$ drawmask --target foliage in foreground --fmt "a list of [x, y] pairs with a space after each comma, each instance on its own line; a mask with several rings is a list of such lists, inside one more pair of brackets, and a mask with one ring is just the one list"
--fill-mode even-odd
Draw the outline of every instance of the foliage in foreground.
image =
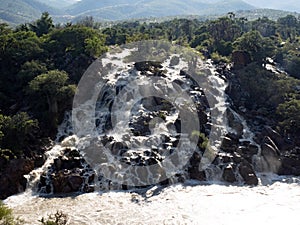
[[12, 209], [11, 209], [6, 206], [0, 201], [0, 225], [21, 225], [22, 221], [18, 219], [14, 218], [12, 211]]
[[40, 222], [44, 225], [66, 225], [68, 221], [68, 216], [62, 212], [60, 211], [58, 211], [54, 214], [52, 214], [48, 216], [49, 217], [45, 219], [44, 217], [40, 220], [38, 221]]

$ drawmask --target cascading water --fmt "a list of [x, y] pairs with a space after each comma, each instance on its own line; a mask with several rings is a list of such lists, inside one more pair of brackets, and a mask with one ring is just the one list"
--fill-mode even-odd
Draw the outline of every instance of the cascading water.
[[[126, 50], [121, 53], [109, 54], [102, 60], [103, 66], [110, 66], [110, 72], [100, 81], [106, 84], [99, 84], [101, 89], [95, 105], [95, 130], [87, 135], [79, 137], [73, 134], [71, 118], [70, 114], [66, 114], [66, 118], [58, 130], [57, 143], [48, 153], [48, 158], [44, 166], [34, 171], [28, 175], [30, 189], [36, 188], [39, 181], [41, 179], [38, 190], [39, 193], [49, 193], [58, 192], [52, 185], [55, 171], [53, 166], [65, 168], [60, 165], [65, 157], [66, 151], [70, 152], [87, 148], [85, 144], [89, 144], [92, 137], [109, 146], [114, 158], [108, 164], [114, 165], [113, 160], [117, 157], [119, 161], [132, 165], [145, 166], [159, 163], [168, 157], [178, 146], [179, 139], [184, 137], [183, 133], [180, 137], [181, 122], [180, 113], [170, 102], [166, 101], [161, 93], [162, 98], [152, 96], [145, 98], [135, 91], [137, 85], [144, 83], [149, 86], [149, 82], [153, 82], [153, 76], [163, 77], [165, 82], [157, 81], [157, 93], [163, 88], [174, 89], [173, 83], [177, 84], [198, 104], [194, 110], [202, 113], [202, 119], [199, 131], [210, 137], [209, 151], [201, 151], [196, 146], [196, 152], [203, 155], [197, 166], [199, 172], [203, 171], [207, 180], [223, 180], [224, 168], [231, 168], [234, 160], [231, 152], [224, 148], [224, 137], [235, 135], [237, 140], [237, 147], [246, 142], [251, 145], [260, 148], [253, 140], [253, 136], [244, 119], [230, 108], [225, 91], [227, 85], [226, 80], [217, 73], [211, 61], [199, 65], [201, 72], [205, 74], [205, 80], [203, 80], [202, 87], [188, 74], [188, 63], [180, 59], [180, 54], [170, 55], [165, 61], [158, 64], [142, 64], [138, 65], [124, 62], [123, 59], [131, 53]], [[80, 175], [85, 178], [80, 190], [91, 190], [95, 185], [102, 190], [121, 189], [125, 187], [107, 179], [98, 170], [96, 176], [87, 163], [81, 160]], [[169, 184], [191, 178], [188, 171], [189, 165], [175, 172], [166, 171]], [[232, 113], [235, 121], [240, 125], [238, 129], [228, 122], [227, 113]], [[235, 167], [233, 173], [237, 182], [242, 180]], [[145, 186], [149, 180], [156, 180], [150, 172], [145, 182]], [[186, 104], [186, 99], [176, 99], [178, 105]], [[192, 144], [187, 138], [184, 144], [190, 148]], [[116, 125], [111, 122], [121, 117]], [[121, 99], [115, 98], [118, 94], [122, 95]], [[139, 84], [133, 81], [140, 78]], [[131, 101], [123, 101], [125, 97]], [[169, 94], [175, 94], [169, 90]], [[130, 119], [125, 118], [125, 114]], [[150, 184], [158, 183], [154, 181]]]
[[[70, 224], [147, 224], [199, 224], [200, 220], [207, 225], [213, 218], [215, 223], [231, 224], [251, 216], [251, 209], [261, 208], [261, 214], [270, 212], [262, 209], [253, 199], [262, 202], [274, 201], [271, 196], [294, 187], [298, 180], [287, 180], [293, 185], [275, 183], [270, 195], [264, 187], [260, 186], [254, 189], [238, 186], [220, 186], [213, 183], [224, 181], [239, 184], [257, 184], [257, 180], [252, 163], [257, 164], [261, 163], [260, 146], [255, 141], [255, 136], [248, 127], [245, 119], [231, 108], [225, 90], [227, 86], [226, 80], [217, 73], [211, 61], [198, 63], [200, 74], [204, 75], [200, 81], [191, 76], [188, 63], [180, 59], [181, 54], [173, 53], [158, 63], [144, 60], [139, 63], [130, 63], [123, 60], [130, 55], [129, 49], [118, 53], [109, 53], [101, 62], [103, 67], [110, 68], [108, 73], [95, 85], [101, 88], [93, 101], [84, 102], [84, 110], [79, 111], [93, 117], [91, 121], [79, 120], [73, 125], [68, 113], [58, 132], [56, 143], [47, 153], [47, 160], [43, 166], [31, 172], [28, 176], [29, 185], [25, 194], [8, 198], [5, 202], [14, 208], [15, 212], [23, 217], [28, 224], [37, 224], [37, 219], [59, 209], [70, 215]], [[114, 168], [120, 166], [114, 162], [122, 162], [124, 166], [129, 165], [127, 172], [133, 173], [132, 168], [139, 166], [151, 168], [135, 184], [130, 176], [128, 182], [118, 183], [118, 178], [111, 180], [109, 175], [92, 156], [98, 157], [100, 153], [95, 150], [104, 148], [110, 151], [108, 155], [104, 152], [106, 162], [117, 173], [123, 175], [122, 182], [127, 176]], [[184, 124], [187, 120], [182, 113], [183, 108], [190, 117], [196, 113], [199, 122], [197, 132], [191, 132], [202, 137], [195, 143], [192, 135], [185, 131]], [[46, 193], [67, 193], [78, 190], [82, 194], [76, 197], [52, 198], [40, 198]], [[188, 161], [167, 160], [178, 149], [182, 151], [180, 157]], [[284, 196], [285, 204], [297, 203], [292, 193], [288, 196]], [[238, 215], [234, 204], [241, 205], [248, 204]], [[182, 89], [181, 96], [174, 97], [177, 93], [169, 90]], [[151, 169], [153, 165], [159, 165], [163, 172]], [[209, 138], [207, 147], [199, 146], [204, 143], [205, 136]], [[158, 183], [170, 185], [162, 191]], [[270, 184], [274, 183], [278, 177], [270, 178]], [[140, 188], [147, 186], [152, 188], [136, 190], [136, 186]], [[137, 86], [142, 87], [143, 92], [137, 92]], [[229, 201], [233, 202], [230, 206], [222, 204]], [[288, 212], [291, 218], [295, 217], [294, 212]], [[189, 179], [205, 181], [207, 183], [200, 183]], [[89, 152], [91, 143], [96, 147]], [[185, 181], [184, 185], [171, 185]], [[104, 190], [118, 190], [111, 192], [100, 192]], [[215, 215], [216, 208], [221, 216]], [[227, 217], [228, 209], [233, 210]], [[192, 155], [187, 154], [192, 147]], [[164, 96], [168, 92], [172, 97]], [[119, 191], [127, 188], [131, 191]], [[83, 195], [82, 192], [94, 192]], [[282, 202], [283, 196], [277, 200]], [[193, 101], [187, 102], [187, 97]], [[89, 124], [92, 120], [92, 130]], [[91, 107], [93, 113], [89, 114]], [[215, 216], [210, 218], [211, 213]], [[275, 215], [274, 221], [278, 220]]]

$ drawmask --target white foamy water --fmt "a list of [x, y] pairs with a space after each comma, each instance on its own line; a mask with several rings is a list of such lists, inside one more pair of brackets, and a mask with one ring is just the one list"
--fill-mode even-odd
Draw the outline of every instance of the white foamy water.
[[[144, 194], [140, 195], [136, 193], [124, 192], [92, 193], [69, 197], [59, 198], [60, 197], [49, 198], [45, 198], [24, 194], [8, 198], [4, 203], [13, 208], [15, 215], [19, 216], [25, 220], [26, 224], [40, 224], [37, 220], [59, 210], [69, 215], [69, 220], [68, 224], [81, 225], [96, 224], [111, 225], [120, 224], [192, 224], [244, 225], [263, 224], [298, 224], [300, 207], [300, 191], [299, 180], [288, 179], [284, 182], [274, 181], [269, 185], [263, 185], [255, 187], [235, 186], [229, 186], [218, 184], [206, 184], [192, 183], [183, 185], [179, 184], [162, 189], [161, 187], [155, 187], [149, 190]], [[266, 177], [264, 182], [269, 182], [271, 178]]]
[[[53, 197], [44, 197], [33, 194], [39, 175], [46, 171], [56, 158], [62, 154], [64, 148], [83, 147], [92, 135], [98, 138], [99, 132], [91, 133], [84, 137], [70, 136], [71, 125], [66, 122], [58, 132], [58, 137], [68, 137], [48, 152], [48, 158], [44, 166], [34, 171], [28, 175], [29, 187], [25, 193], [13, 196], [5, 200], [6, 204], [13, 209], [16, 216], [20, 216], [28, 225], [41, 224], [38, 220], [60, 210], [69, 216], [68, 224], [77, 225], [92, 224], [108, 225], [123, 224], [205, 224], [219, 225], [252, 224], [282, 224], [286, 223], [297, 224], [300, 207], [300, 180], [296, 178], [287, 178], [260, 174], [260, 185], [256, 187], [238, 186], [231, 186], [210, 181], [210, 183], [198, 183], [190, 180], [185, 184], [178, 184], [163, 188], [157, 185], [148, 190], [139, 190], [139, 194], [133, 191], [121, 191], [99, 192], [69, 196]], [[202, 69], [208, 70], [207, 85], [203, 85], [203, 90], [210, 102], [213, 131], [210, 140], [213, 149], [217, 152], [221, 144], [220, 137], [233, 130], [227, 124], [226, 112], [228, 105], [225, 92], [226, 82], [217, 75], [212, 64], [208, 61]], [[121, 59], [129, 55], [129, 50], [116, 55], [110, 54], [101, 62], [107, 66], [111, 63], [114, 70], [106, 76], [110, 85], [115, 84], [118, 80], [114, 73], [118, 72], [120, 77], [127, 78], [130, 74], [122, 70], [132, 69], [134, 65], [126, 65]], [[173, 124], [178, 116], [178, 111], [166, 116], [166, 124], [161, 120], [154, 120], [155, 124], [152, 128], [150, 137], [156, 141], [161, 134], [177, 132], [174, 128], [168, 131], [167, 123]], [[176, 80], [185, 81], [184, 77], [180, 75], [180, 70], [188, 66], [181, 60], [177, 66], [169, 66], [170, 58], [162, 64], [167, 73], [166, 78], [170, 83], [166, 84], [172, 89], [171, 83]], [[128, 110], [115, 110], [116, 116], [124, 119], [110, 133], [117, 141], [122, 141], [126, 119], [130, 115]], [[247, 125], [245, 119], [232, 111], [239, 120], [243, 126], [243, 140], [255, 144], [254, 135]], [[109, 110], [98, 112], [101, 134]], [[221, 173], [220, 169], [216, 166], [211, 168], [212, 172], [212, 180], [220, 179]], [[201, 165], [209, 165], [216, 155], [206, 151], [203, 158], [209, 158], [209, 162], [204, 161]], [[131, 137], [139, 144], [146, 142], [148, 137]], [[134, 104], [126, 101], [118, 101], [126, 109]], [[135, 90], [135, 83], [124, 82], [127, 88], [133, 87], [129, 90]], [[135, 69], [130, 71], [139, 78]], [[146, 77], [141, 84], [146, 85]], [[87, 108], [91, 106], [90, 102], [87, 102]], [[145, 109], [135, 107], [143, 112]], [[133, 96], [139, 96], [133, 91]], [[83, 120], [82, 126], [86, 127]], [[108, 91], [108, 101], [110, 96]]]

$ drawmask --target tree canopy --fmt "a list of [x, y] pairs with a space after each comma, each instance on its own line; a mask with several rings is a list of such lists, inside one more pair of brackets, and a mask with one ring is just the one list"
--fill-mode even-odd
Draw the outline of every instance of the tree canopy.
[[[65, 111], [70, 110], [72, 106], [72, 99], [77, 85], [85, 71], [93, 61], [104, 53], [112, 46], [143, 40], [154, 39], [160, 39], [167, 40], [173, 43], [193, 48], [206, 58], [210, 58], [216, 63], [232, 63], [233, 52], [242, 50], [249, 54], [252, 63], [234, 71], [246, 84], [245, 90], [257, 100], [248, 107], [266, 103], [272, 114], [275, 126], [287, 132], [300, 128], [297, 111], [299, 107], [298, 79], [300, 78], [300, 44], [300, 19], [290, 15], [274, 21], [264, 17], [251, 21], [244, 18], [238, 18], [232, 13], [214, 20], [201, 21], [196, 19], [174, 19], [160, 22], [129, 21], [112, 24], [103, 24], [95, 22], [92, 17], [86, 17], [76, 23], [70, 23], [55, 25], [50, 15], [46, 11], [39, 19], [29, 24], [22, 24], [14, 29], [5, 24], [0, 24], [0, 149], [8, 148], [16, 152], [24, 148], [30, 137], [35, 136], [36, 129], [40, 129], [42, 135], [54, 137], [57, 126], [63, 118]], [[291, 76], [282, 75], [272, 76], [262, 65], [266, 63], [266, 58], [271, 58]], [[12, 133], [17, 134], [20, 145], [13, 143]]]

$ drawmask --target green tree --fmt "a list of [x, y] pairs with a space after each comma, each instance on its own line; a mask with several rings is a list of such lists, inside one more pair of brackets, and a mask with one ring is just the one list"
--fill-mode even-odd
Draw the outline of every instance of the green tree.
[[272, 42], [269, 38], [264, 38], [258, 31], [254, 30], [255, 31], [251, 31], [244, 34], [233, 43], [234, 49], [236, 50], [245, 51], [249, 53], [251, 57], [251, 60], [255, 62], [262, 63], [264, 62], [267, 56], [272, 56], [274, 50], [274, 46]]
[[260, 33], [263, 37], [267, 37], [274, 36], [276, 33], [276, 22], [267, 18], [268, 17], [262, 17], [252, 22], [252, 29], [255, 30], [259, 31]]
[[288, 39], [293, 42], [295, 39], [297, 35], [297, 29], [299, 25], [299, 21], [298, 20], [295, 16], [291, 15], [286, 15], [288, 16], [280, 18], [277, 20], [278, 28], [278, 32], [284, 40], [286, 40]]
[[23, 87], [26, 85], [33, 79], [40, 74], [45, 73], [47, 72], [47, 68], [45, 64], [40, 62], [36, 60], [32, 60], [32, 61], [25, 62], [21, 67], [21, 68], [17, 75], [19, 81], [21, 86]]
[[38, 121], [29, 117], [29, 115], [25, 112], [21, 112], [11, 117], [9, 116], [5, 116], [0, 114], [0, 133], [2, 133], [1, 146], [1, 148], [5, 148], [10, 149], [12, 150], [14, 154], [19, 155], [21, 154], [25, 147], [26, 149], [27, 145], [29, 145], [31, 141], [32, 135], [34, 135], [38, 128]]
[[18, 81], [17, 75], [20, 68], [26, 61], [30, 61], [37, 57], [40, 57], [42, 50], [41, 45], [41, 41], [34, 32], [19, 31], [15, 32], [7, 29], [4, 33], [0, 33], [0, 106], [3, 110], [3, 107], [8, 107], [14, 104], [17, 98], [20, 97], [20, 92], [23, 88]]
[[277, 107], [277, 113], [280, 117], [281, 115], [282, 120], [280, 124], [283, 130], [286, 132], [294, 134], [300, 132], [300, 100], [294, 99], [292, 99], [292, 100], [284, 102]]
[[71, 101], [73, 96], [75, 92], [75, 85], [67, 85], [68, 78], [68, 74], [63, 71], [53, 70], [46, 73], [40, 75], [34, 78], [29, 84], [29, 88], [30, 92], [37, 95], [41, 97], [40, 101], [47, 100], [48, 110], [49, 131], [52, 134], [56, 132], [57, 127], [59, 119], [59, 103], [66, 105]]
[[105, 36], [98, 30], [93, 29], [88, 27], [78, 26], [72, 26], [61, 29], [55, 30], [45, 37], [45, 42], [44, 44], [47, 57], [53, 62], [53, 66], [57, 69], [66, 71], [69, 75], [71, 80], [77, 83], [87, 68], [94, 60], [94, 56], [101, 54], [106, 49], [104, 45]]
[[85, 43], [86, 45], [85, 47], [87, 54], [91, 56], [92, 57], [98, 57], [107, 51], [108, 49], [105, 45], [105, 40], [104, 36], [99, 37], [95, 36], [94, 37], [85, 39]]
[[48, 12], [44, 12], [43, 14], [42, 12], [41, 18], [34, 22], [35, 23], [29, 24], [30, 29], [38, 35], [36, 36], [40, 36], [39, 37], [50, 32], [51, 29], [55, 27], [54, 26], [53, 21]]
[[225, 42], [234, 40], [241, 35], [241, 27], [236, 24], [236, 20], [226, 17], [222, 17], [218, 19], [210, 22], [209, 21], [208, 30], [209, 32], [216, 42], [225, 41]]

